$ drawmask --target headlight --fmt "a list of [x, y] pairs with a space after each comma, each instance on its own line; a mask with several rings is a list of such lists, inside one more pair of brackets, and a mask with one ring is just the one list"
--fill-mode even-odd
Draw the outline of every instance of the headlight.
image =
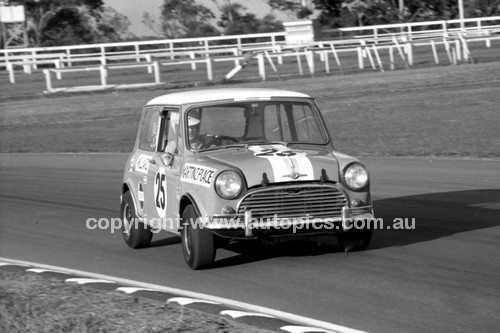
[[361, 164], [353, 163], [344, 169], [344, 179], [347, 186], [351, 189], [356, 191], [361, 189], [365, 187], [368, 183], [369, 179], [367, 170]]
[[241, 192], [243, 186], [243, 182], [240, 175], [236, 171], [227, 170], [220, 173], [217, 177], [215, 183], [215, 187], [218, 195], [225, 199], [233, 199], [237, 197]]

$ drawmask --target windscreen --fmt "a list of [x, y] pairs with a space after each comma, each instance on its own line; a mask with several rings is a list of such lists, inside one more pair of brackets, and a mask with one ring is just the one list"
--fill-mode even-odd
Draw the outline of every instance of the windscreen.
[[265, 144], [327, 144], [328, 138], [322, 120], [314, 104], [300, 101], [260, 101], [258, 102], [242, 102], [191, 108], [186, 115], [186, 121], [188, 137], [188, 144], [191, 149], [200, 150], [211, 149], [236, 145]]

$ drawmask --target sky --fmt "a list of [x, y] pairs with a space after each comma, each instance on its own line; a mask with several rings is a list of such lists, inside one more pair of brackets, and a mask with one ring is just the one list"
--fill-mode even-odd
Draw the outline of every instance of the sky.
[[[142, 23], [142, 16], [144, 12], [147, 12], [156, 19], [158, 19], [163, 0], [104, 0], [105, 5], [112, 7], [119, 13], [128, 17], [131, 22], [131, 25], [129, 29], [130, 32], [138, 36], [152, 36], [154, 33]], [[239, 3], [247, 8], [247, 12], [254, 13], [260, 18], [269, 13], [270, 7], [266, 4], [265, 0], [235, 0], [233, 1]], [[218, 10], [211, 0], [197, 0], [196, 2], [204, 5], [212, 10], [217, 17], [218, 15]], [[294, 20], [282, 13], [276, 12], [274, 14], [280, 21], [289, 21]]]

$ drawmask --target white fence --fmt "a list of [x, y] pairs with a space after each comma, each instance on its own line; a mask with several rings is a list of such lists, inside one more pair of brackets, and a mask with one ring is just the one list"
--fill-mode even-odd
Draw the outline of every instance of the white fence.
[[[231, 73], [231, 77], [251, 59], [256, 59], [258, 66], [258, 74], [263, 81], [267, 79], [266, 63], [276, 74], [285, 57], [296, 60], [299, 74], [304, 75], [301, 59], [305, 59], [309, 73], [314, 74], [316, 59], [320, 60], [326, 72], [330, 73], [329, 55], [333, 57], [337, 66], [342, 70], [341, 55], [350, 53], [358, 58], [358, 67], [364, 70], [366, 61], [372, 69], [394, 69], [395, 59], [400, 58], [406, 67], [413, 66], [414, 48], [425, 47], [431, 52], [436, 63], [440, 63], [437, 50], [438, 46], [444, 47], [449, 63], [454, 64], [460, 61], [471, 61], [470, 44], [481, 42], [490, 48], [492, 40], [500, 40], [500, 16], [462, 20], [439, 21], [345, 28], [335, 30], [337, 34], [342, 34], [344, 38], [289, 45], [285, 42], [285, 32], [260, 34], [133, 42], [55, 47], [0, 50], [0, 65], [7, 69], [11, 83], [15, 83], [15, 67], [22, 67], [27, 74], [41, 65], [54, 67], [45, 71], [47, 91], [52, 92], [60, 90], [53, 88], [51, 73], [55, 73], [57, 79], [61, 80], [64, 73], [83, 71], [95, 71], [100, 73], [101, 88], [109, 87], [106, 80], [110, 69], [144, 66], [155, 78], [153, 84], [162, 84], [160, 66], [180, 65], [185, 64], [190, 65], [192, 70], [197, 70], [197, 64], [205, 64], [207, 81], [214, 80], [212, 64], [218, 62], [229, 62], [234, 64], [235, 68]], [[386, 66], [380, 55], [381, 50], [389, 51], [389, 60]]]

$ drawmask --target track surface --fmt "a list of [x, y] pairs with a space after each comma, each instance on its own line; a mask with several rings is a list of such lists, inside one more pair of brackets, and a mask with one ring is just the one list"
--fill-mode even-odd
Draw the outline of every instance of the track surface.
[[166, 233], [155, 235], [150, 249], [133, 250], [126, 247], [119, 232], [113, 234], [108, 230], [88, 230], [85, 225], [87, 218], [118, 217], [120, 183], [126, 156], [122, 154], [1, 154], [0, 231], [0, 256], [61, 266], [195, 291], [268, 307], [371, 332], [395, 332], [456, 331], [493, 332], [499, 328], [500, 270], [500, 160], [413, 158], [364, 158], [371, 172], [376, 215], [383, 218], [386, 226], [391, 226], [394, 218], [415, 218], [415, 230], [378, 230], [368, 251], [346, 255], [339, 251], [333, 239], [318, 248], [315, 242], [294, 243], [290, 246], [235, 247], [218, 251], [215, 268], [196, 272], [188, 269], [183, 260], [179, 239]]

